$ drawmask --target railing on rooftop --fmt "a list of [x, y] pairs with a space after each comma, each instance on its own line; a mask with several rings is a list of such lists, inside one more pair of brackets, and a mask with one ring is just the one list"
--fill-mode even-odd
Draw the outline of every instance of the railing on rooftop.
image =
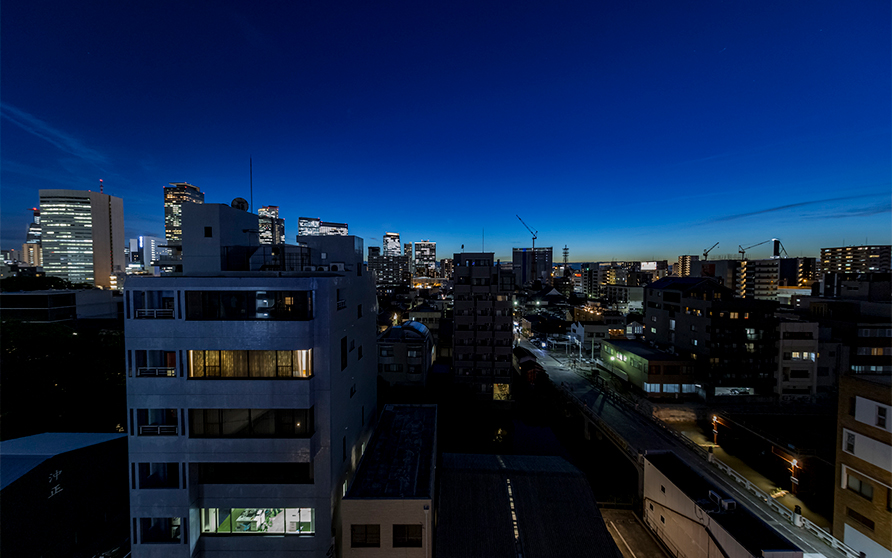
[[177, 436], [177, 425], [140, 425], [138, 431], [139, 435], [172, 436]]

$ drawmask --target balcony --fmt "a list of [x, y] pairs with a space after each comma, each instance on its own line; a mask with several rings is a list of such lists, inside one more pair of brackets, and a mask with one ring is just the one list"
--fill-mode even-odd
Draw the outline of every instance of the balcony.
[[136, 319], [174, 319], [174, 309], [136, 309]]
[[177, 436], [177, 425], [142, 425], [138, 427], [138, 434], [141, 436]]
[[136, 369], [136, 377], [176, 377], [176, 369], [173, 367], [141, 367]]

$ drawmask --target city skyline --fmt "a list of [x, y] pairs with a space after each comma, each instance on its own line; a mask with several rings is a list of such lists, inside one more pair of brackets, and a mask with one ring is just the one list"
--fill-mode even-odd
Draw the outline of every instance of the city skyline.
[[[398, 232], [404, 241], [435, 240], [442, 258], [461, 251], [491, 251], [508, 262], [513, 248], [530, 247], [530, 236], [515, 214], [539, 231], [536, 246], [570, 247], [570, 261], [671, 260], [719, 244], [709, 256], [717, 258], [776, 236], [790, 255], [818, 257], [821, 247], [890, 243], [890, 9], [887, 4], [723, 5], [677, 7], [658, 4], [605, 6], [416, 5], [251, 7], [221, 3], [212, 10], [184, 5], [80, 7], [51, 2], [52, 7], [6, 3], [2, 11], [2, 188], [2, 248], [20, 248], [41, 189], [97, 189], [104, 178], [105, 192], [124, 199], [126, 238], [164, 235], [163, 187], [176, 180], [192, 183], [207, 194], [206, 203], [229, 203], [234, 197], [250, 198], [249, 158], [253, 158], [253, 209], [278, 204], [292, 244], [299, 216], [314, 215], [345, 224], [369, 246], [380, 246], [385, 231]], [[770, 245], [753, 250], [752, 258], [770, 256]]]

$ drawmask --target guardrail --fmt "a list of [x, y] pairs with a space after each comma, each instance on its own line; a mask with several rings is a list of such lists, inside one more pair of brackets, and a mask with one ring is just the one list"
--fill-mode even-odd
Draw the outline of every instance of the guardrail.
[[[650, 402], [629, 398], [593, 384], [593, 389], [597, 390], [601, 395], [647, 418], [664, 432], [693, 451], [749, 493], [763, 501], [768, 509], [795, 525], [793, 512], [777, 502], [766, 493], [726, 464], [714, 457], [710, 458], [709, 452], [679, 432], [669, 427], [661, 420], [654, 415]], [[809, 532], [827, 545], [841, 552], [848, 558], [859, 558], [860, 554], [834, 537], [827, 531], [806, 518], [800, 516], [800, 528]], [[583, 409], [587, 417], [592, 419], [622, 448], [631, 454], [629, 445], [604, 421], [590, 410], [587, 404], [569, 390], [563, 381], [560, 388]]]
[[136, 318], [141, 319], [174, 319], [174, 311], [171, 309], [136, 309]]
[[139, 435], [150, 435], [173, 436], [177, 435], [177, 425], [141, 425], [138, 430]]

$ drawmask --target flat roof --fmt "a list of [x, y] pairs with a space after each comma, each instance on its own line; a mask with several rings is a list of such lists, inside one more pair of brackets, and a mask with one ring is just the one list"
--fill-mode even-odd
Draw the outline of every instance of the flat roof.
[[377, 428], [362, 459], [346, 498], [431, 498], [433, 493], [433, 470], [436, 459], [436, 423], [437, 405], [386, 405], [382, 413]]
[[721, 511], [709, 498], [710, 490], [716, 493], [724, 500], [735, 499], [727, 493], [692, 469], [675, 454], [671, 452], [649, 454], [644, 458], [649, 461], [687, 496], [703, 508], [712, 519], [721, 526], [740, 544], [754, 556], [761, 556], [764, 551], [802, 551], [799, 548], [763, 521], [741, 506], [737, 506], [733, 511]]
[[690, 359], [658, 350], [646, 343], [637, 340], [619, 339], [603, 339], [602, 343], [610, 344], [620, 349], [650, 361], [689, 361]]
[[[523, 556], [527, 558], [574, 556], [578, 557], [621, 558], [621, 553], [606, 528], [585, 475], [562, 458], [554, 456], [530, 456], [463, 454], [444, 454], [438, 474], [440, 478], [436, 554], [438, 558], [478, 556], [516, 558], [519, 554], [515, 539], [512, 517], [512, 499]], [[508, 480], [512, 488], [509, 498]]]
[[4, 488], [31, 470], [44, 461], [54, 456], [68, 452], [126, 437], [125, 433], [44, 433], [0, 442], [0, 488]]

